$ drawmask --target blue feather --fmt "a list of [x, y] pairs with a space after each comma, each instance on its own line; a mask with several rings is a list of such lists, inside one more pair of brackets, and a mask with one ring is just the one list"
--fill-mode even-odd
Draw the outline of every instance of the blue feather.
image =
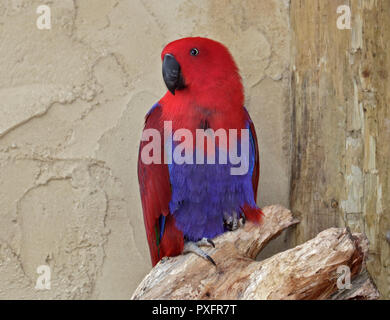
[[[255, 150], [253, 137], [250, 133], [249, 164], [249, 169], [247, 173], [243, 175], [231, 175], [230, 169], [234, 166], [228, 160], [228, 164], [218, 164], [218, 149], [216, 153], [216, 164], [185, 164], [180, 165], [173, 163], [169, 166], [169, 172], [172, 189], [172, 197], [169, 205], [170, 211], [174, 216], [176, 221], [176, 225], [183, 233], [185, 237], [192, 241], [196, 241], [202, 238], [212, 238], [226, 231], [224, 225], [224, 213], [230, 215], [241, 212], [241, 208], [246, 204], [252, 207], [257, 207], [254, 198], [252, 180], [255, 162]], [[240, 144], [238, 147], [238, 153], [240, 153]]]

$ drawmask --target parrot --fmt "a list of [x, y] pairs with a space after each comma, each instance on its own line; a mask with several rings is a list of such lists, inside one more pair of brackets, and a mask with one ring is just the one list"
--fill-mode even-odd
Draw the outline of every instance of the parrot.
[[[150, 139], [142, 139], [139, 146], [138, 169], [138, 176], [145, 229], [153, 267], [164, 257], [171, 257], [186, 253], [194, 253], [216, 265], [215, 261], [200, 247], [205, 246], [216, 247], [212, 239], [225, 232], [234, 231], [248, 221], [258, 224], [262, 221], [263, 213], [256, 203], [259, 179], [259, 150], [255, 127], [244, 104], [244, 89], [238, 67], [228, 49], [220, 42], [205, 37], [187, 37], [168, 43], [161, 53], [162, 74], [167, 90], [165, 94], [150, 110], [145, 117], [144, 130], [152, 129], [163, 137], [166, 129], [165, 122], [172, 123], [172, 132], [178, 132], [182, 127], [192, 133], [194, 138], [198, 129], [217, 131], [222, 128], [226, 132], [236, 129], [239, 133], [235, 140], [238, 152], [243, 145], [243, 128], [248, 132], [249, 150], [247, 162], [248, 170], [243, 174], [233, 175], [231, 170], [235, 165], [230, 160], [226, 163], [219, 161], [200, 163], [172, 161], [172, 147], [168, 147], [166, 140], [161, 138], [153, 142], [160, 148], [159, 161], [147, 162], [142, 159], [143, 148], [147, 148]], [[218, 160], [218, 151], [229, 152], [231, 145], [220, 140], [206, 154], [215, 152], [215, 159]], [[196, 149], [192, 139], [186, 141], [186, 150], [190, 150], [190, 157], [195, 157]], [[176, 147], [184, 139], [172, 141], [172, 137], [167, 139]]]

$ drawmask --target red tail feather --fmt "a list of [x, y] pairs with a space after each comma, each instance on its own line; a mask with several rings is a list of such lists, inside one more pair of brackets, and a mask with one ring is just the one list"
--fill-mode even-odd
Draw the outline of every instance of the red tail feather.
[[257, 224], [260, 224], [262, 221], [264, 214], [259, 208], [251, 207], [249, 205], [245, 205], [242, 209], [245, 215], [246, 219], [247, 220]]

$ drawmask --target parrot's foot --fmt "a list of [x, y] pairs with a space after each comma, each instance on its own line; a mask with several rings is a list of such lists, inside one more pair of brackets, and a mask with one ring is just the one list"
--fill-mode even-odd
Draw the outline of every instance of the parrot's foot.
[[236, 230], [240, 227], [244, 226], [246, 220], [245, 217], [244, 213], [241, 213], [240, 218], [238, 218], [239, 214], [235, 212], [231, 215], [224, 214], [224, 225], [227, 230], [232, 231]]
[[201, 240], [197, 242], [193, 242], [189, 241], [184, 244], [183, 253], [187, 253], [191, 252], [196, 254], [201, 257], [208, 260], [209, 261], [215, 266], [216, 266], [216, 264], [214, 260], [205, 252], [198, 246], [211, 246], [215, 248], [215, 246], [214, 242], [210, 239], [206, 238], [202, 238]]

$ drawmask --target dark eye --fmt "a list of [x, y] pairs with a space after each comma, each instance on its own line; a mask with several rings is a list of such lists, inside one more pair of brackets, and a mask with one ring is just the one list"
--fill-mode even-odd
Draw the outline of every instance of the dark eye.
[[193, 56], [197, 56], [199, 54], [199, 50], [197, 48], [193, 48], [190, 50], [190, 54]]

